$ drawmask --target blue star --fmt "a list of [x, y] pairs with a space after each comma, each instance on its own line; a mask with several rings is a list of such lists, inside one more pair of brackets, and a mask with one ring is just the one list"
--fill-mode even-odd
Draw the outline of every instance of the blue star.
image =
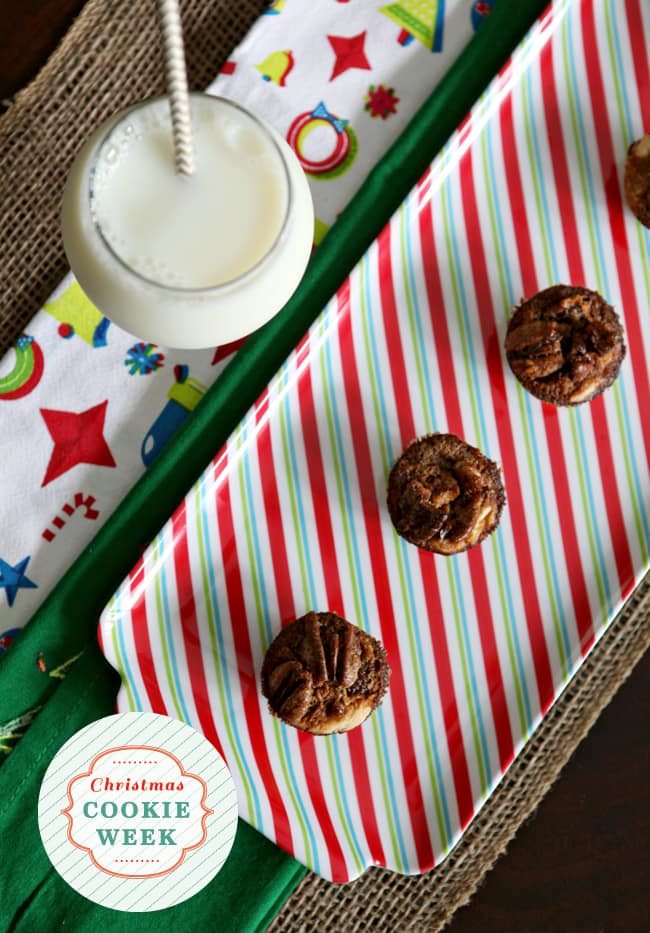
[[0, 558], [0, 589], [5, 588], [9, 607], [12, 607], [18, 590], [22, 588], [37, 588], [37, 584], [30, 580], [25, 574], [26, 568], [31, 558], [28, 556], [13, 566], [12, 566]]

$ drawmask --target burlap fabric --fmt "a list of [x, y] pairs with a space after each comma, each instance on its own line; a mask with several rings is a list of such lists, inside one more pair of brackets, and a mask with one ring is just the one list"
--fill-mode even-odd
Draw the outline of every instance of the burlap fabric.
[[[57, 217], [64, 180], [75, 153], [92, 128], [118, 107], [162, 91], [163, 69], [154, 0], [90, 0], [36, 80], [20, 92], [0, 122], [0, 227], [4, 232], [0, 270], [0, 352], [10, 346], [66, 270]], [[336, 886], [308, 874], [271, 926], [270, 931], [327, 931], [396, 930], [434, 931], [444, 926], [457, 908], [466, 902], [524, 820], [539, 803], [586, 732], [650, 644], [650, 575], [641, 585], [578, 672], [456, 848], [442, 865], [427, 875], [411, 878], [374, 868], [350, 885]], [[262, 0], [184, 0], [182, 7], [191, 87], [204, 88], [264, 6]], [[43, 165], [48, 165], [48, 183], [43, 185]]]

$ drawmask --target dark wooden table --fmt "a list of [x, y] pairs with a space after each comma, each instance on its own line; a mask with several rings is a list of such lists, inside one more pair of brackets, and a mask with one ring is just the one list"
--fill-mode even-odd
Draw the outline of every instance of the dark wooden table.
[[[526, 822], [469, 905], [457, 913], [448, 929], [452, 933], [595, 933], [641, 932], [650, 928], [650, 655], [646, 655], [591, 731], [533, 817]], [[85, 0], [5, 0], [0, 6], [0, 99], [8, 99], [35, 75], [68, 27]]]

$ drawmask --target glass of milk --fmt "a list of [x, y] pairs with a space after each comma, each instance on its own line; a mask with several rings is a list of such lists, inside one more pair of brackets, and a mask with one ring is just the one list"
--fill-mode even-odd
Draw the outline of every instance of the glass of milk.
[[251, 333], [279, 311], [295, 290], [307, 265], [313, 241], [313, 208], [307, 180], [292, 150], [275, 130], [232, 101], [206, 94], [191, 94], [190, 99], [196, 171], [188, 177], [176, 171], [168, 98], [163, 97], [145, 101], [108, 119], [85, 143], [71, 169], [63, 197], [62, 223], [65, 252], [81, 288], [104, 315], [140, 339], [177, 348], [209, 347], [227, 343]]

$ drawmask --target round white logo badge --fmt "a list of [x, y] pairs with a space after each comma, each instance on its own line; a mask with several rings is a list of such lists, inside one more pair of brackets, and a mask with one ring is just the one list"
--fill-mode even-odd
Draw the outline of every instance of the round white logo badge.
[[56, 870], [77, 892], [103, 906], [125, 911], [151, 911], [181, 903], [205, 886], [218, 873], [231, 849], [236, 831], [238, 811], [235, 787], [226, 764], [208, 740], [186, 724], [154, 713], [126, 713], [106, 717], [86, 726], [69, 739], [55, 755], [43, 779], [39, 796], [38, 819], [43, 846]]

